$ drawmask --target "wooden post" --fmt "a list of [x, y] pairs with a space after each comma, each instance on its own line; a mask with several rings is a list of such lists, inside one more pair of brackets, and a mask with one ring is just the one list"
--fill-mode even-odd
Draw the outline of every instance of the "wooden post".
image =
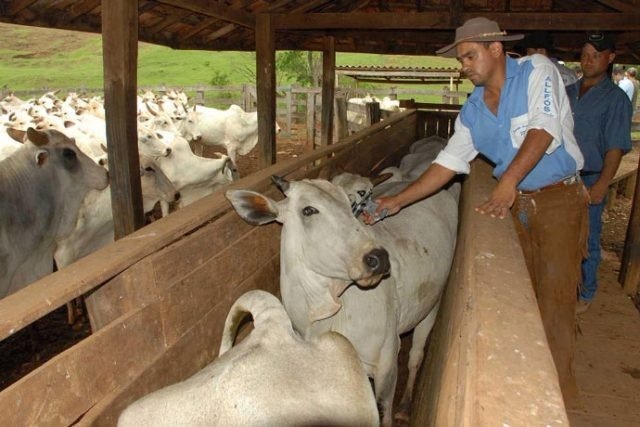
[[256, 71], [257, 95], [258, 127], [259, 163], [261, 168], [265, 168], [275, 163], [276, 159], [275, 140], [275, 124], [276, 120], [275, 113], [275, 32], [272, 26], [271, 14], [257, 14], [256, 19], [256, 57], [257, 67]]
[[136, 96], [137, 86], [138, 2], [127, 0], [114, 0], [102, 3], [102, 26], [106, 135], [108, 143], [108, 154], [115, 239], [121, 238], [144, 226], [144, 220], [140, 176], [137, 137], [137, 105]]
[[338, 96], [335, 100], [335, 139], [338, 141], [348, 136], [347, 108], [347, 99], [343, 96]]
[[287, 132], [290, 137], [291, 137], [292, 133], [292, 86], [290, 85], [286, 90], [286, 110], [287, 108], [286, 119]]
[[370, 126], [373, 124], [378, 123], [381, 119], [380, 104], [377, 102], [366, 103], [367, 111], [367, 125]]
[[634, 295], [638, 292], [640, 284], [640, 191], [637, 190], [640, 188], [640, 173], [636, 173], [636, 182], [632, 205], [622, 258], [619, 277], [619, 281], [623, 286], [625, 292], [629, 295]]
[[321, 146], [331, 145], [333, 141], [333, 111], [335, 83], [335, 38], [332, 36], [326, 36], [324, 39], [323, 62], [322, 87], [322, 102], [321, 125]]
[[307, 138], [307, 150], [315, 150], [315, 118], [316, 96], [316, 92], [307, 92], [307, 109], [306, 116]]

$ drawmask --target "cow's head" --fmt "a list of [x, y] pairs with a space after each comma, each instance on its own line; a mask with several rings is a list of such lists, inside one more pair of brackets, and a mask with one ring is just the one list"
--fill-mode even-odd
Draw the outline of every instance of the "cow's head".
[[83, 185], [87, 188], [99, 190], [106, 188], [109, 182], [108, 177], [108, 172], [97, 164], [76, 146], [75, 140], [56, 130], [50, 129], [41, 131], [29, 127], [26, 132], [26, 139], [36, 147], [34, 160], [37, 167], [57, 167], [61, 172], [58, 177], [76, 185]]
[[276, 184], [287, 197], [279, 202], [256, 192], [243, 190], [228, 190], [226, 195], [240, 216], [251, 224], [260, 225], [275, 221], [283, 223], [281, 258], [287, 262], [296, 263], [296, 268], [303, 268], [325, 278], [330, 278], [334, 287], [338, 280], [345, 285], [331, 290], [336, 298], [352, 281], [363, 287], [376, 285], [390, 270], [388, 253], [375, 242], [370, 228], [357, 220], [352, 213], [349, 199], [341, 188], [325, 180], [307, 180], [291, 182], [276, 178]]

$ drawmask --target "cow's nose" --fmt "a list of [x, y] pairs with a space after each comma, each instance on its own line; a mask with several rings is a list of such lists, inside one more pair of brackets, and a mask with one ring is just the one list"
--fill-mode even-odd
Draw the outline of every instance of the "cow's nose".
[[171, 148], [166, 148], [166, 152], [165, 156], [169, 156], [171, 154], [172, 150]]
[[179, 191], [176, 191], [174, 197], [174, 201], [179, 201], [181, 196]]
[[388, 252], [383, 248], [376, 248], [364, 255], [363, 259], [365, 264], [371, 269], [372, 273], [377, 274], [384, 274], [388, 272], [390, 268], [389, 257]]

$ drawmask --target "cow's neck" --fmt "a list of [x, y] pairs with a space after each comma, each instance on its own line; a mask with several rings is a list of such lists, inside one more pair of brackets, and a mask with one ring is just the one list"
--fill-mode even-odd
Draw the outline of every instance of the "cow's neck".
[[302, 267], [302, 263], [298, 262], [287, 263], [283, 258], [281, 269], [281, 293], [284, 304], [296, 328], [302, 332], [308, 331], [313, 323], [334, 316], [342, 307], [342, 302], [339, 297], [350, 283], [323, 276]]

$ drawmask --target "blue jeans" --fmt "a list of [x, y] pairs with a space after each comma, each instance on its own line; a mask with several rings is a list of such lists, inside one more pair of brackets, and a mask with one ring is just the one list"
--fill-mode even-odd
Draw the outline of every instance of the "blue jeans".
[[[588, 248], [588, 256], [582, 261], [582, 284], [580, 290], [580, 299], [586, 301], [592, 301], [598, 288], [598, 281], [597, 277], [598, 269], [601, 259], [601, 252], [600, 239], [602, 228], [602, 215], [606, 201], [606, 197], [600, 204], [591, 204], [589, 207], [589, 225]], [[590, 188], [598, 179], [600, 174], [588, 175], [582, 177], [585, 187]]]

